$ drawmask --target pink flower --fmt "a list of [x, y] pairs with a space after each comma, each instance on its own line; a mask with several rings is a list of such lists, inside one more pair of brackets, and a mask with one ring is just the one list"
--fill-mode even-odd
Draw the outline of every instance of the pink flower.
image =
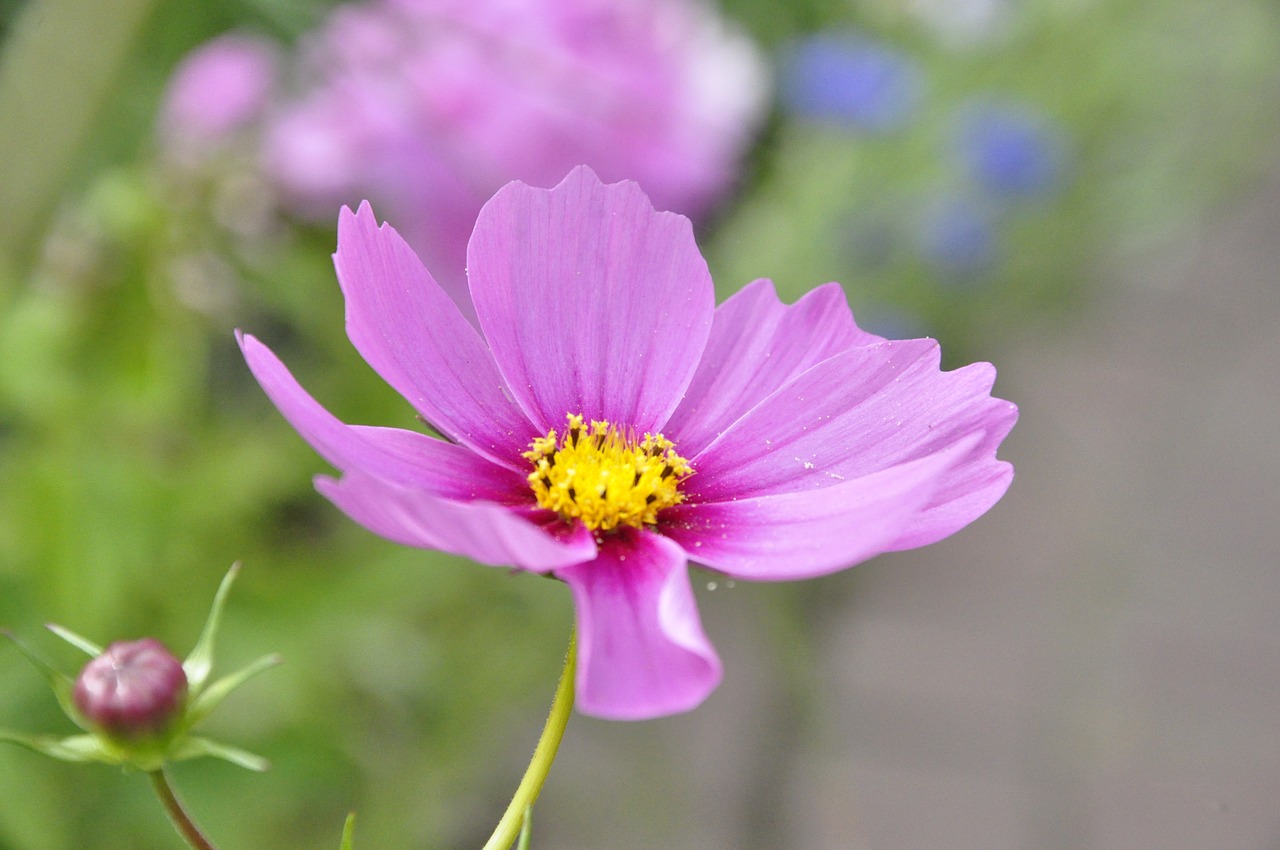
[[675, 0], [378, 0], [338, 6], [322, 28], [305, 40], [298, 69], [304, 79], [292, 97], [280, 103], [264, 125], [261, 165], [292, 210], [306, 217], [329, 217], [334, 208], [371, 197], [468, 313], [463, 265], [471, 228], [484, 201], [511, 179], [551, 187], [573, 166], [586, 162], [607, 180], [636, 179], [660, 207], [692, 216], [703, 214], [732, 187], [742, 155], [762, 115], [768, 85], [763, 61], [745, 38], [733, 35], [699, 3]]
[[685, 711], [701, 703], [721, 678], [721, 665], [701, 626], [686, 566], [691, 561], [736, 579], [794, 580], [839, 571], [882, 552], [916, 547], [947, 537], [985, 512], [1007, 490], [1013, 469], [994, 454], [1016, 419], [1016, 406], [990, 396], [995, 370], [987, 363], [942, 373], [935, 340], [888, 341], [857, 328], [838, 284], [826, 284], [790, 306], [781, 304], [768, 280], [757, 280], [716, 308], [710, 276], [684, 216], [654, 210], [636, 183], [603, 184], [590, 169], [578, 168], [551, 191], [509, 183], [482, 208], [469, 245], [467, 271], [479, 329], [469, 323], [393, 229], [378, 225], [368, 204], [340, 213], [335, 264], [346, 301], [348, 334], [360, 354], [448, 440], [411, 431], [343, 424], [314, 401], [267, 348], [247, 334], [240, 341], [250, 368], [285, 418], [343, 475], [317, 478], [317, 488], [355, 521], [390, 540], [551, 575], [569, 584], [579, 623], [578, 708], [605, 718], [638, 719]]
[[258, 119], [267, 105], [274, 89], [277, 73], [277, 51], [270, 42], [247, 35], [227, 35], [209, 42], [185, 57], [170, 80], [162, 109], [160, 124], [171, 145], [212, 147], [228, 135]]

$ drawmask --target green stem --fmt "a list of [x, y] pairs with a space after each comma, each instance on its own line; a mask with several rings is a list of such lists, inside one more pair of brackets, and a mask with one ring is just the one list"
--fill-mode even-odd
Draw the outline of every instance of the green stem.
[[576, 628], [571, 634], [565, 661], [553, 703], [541, 737], [537, 745], [529, 766], [511, 801], [483, 850], [508, 850], [519, 835], [527, 816], [538, 796], [550, 770], [573, 708], [576, 664]]
[[189, 816], [177, 796], [166, 774], [162, 768], [149, 773], [153, 788], [164, 807], [174, 827], [194, 850], [217, 850], [211, 841], [205, 837]]

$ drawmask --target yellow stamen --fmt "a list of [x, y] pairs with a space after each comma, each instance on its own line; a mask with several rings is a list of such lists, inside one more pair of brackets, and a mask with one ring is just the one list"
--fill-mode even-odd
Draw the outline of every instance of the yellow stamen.
[[581, 415], [569, 414], [563, 436], [553, 429], [545, 436], [534, 439], [523, 456], [535, 466], [527, 478], [540, 506], [557, 512], [567, 520], [579, 520], [592, 530], [609, 531], [623, 524], [635, 527], [656, 523], [658, 511], [684, 501], [679, 486], [693, 471], [686, 460], [674, 452], [674, 444], [662, 436], [646, 433], [640, 441], [628, 430], [618, 428], [605, 421], [592, 421], [588, 430]]

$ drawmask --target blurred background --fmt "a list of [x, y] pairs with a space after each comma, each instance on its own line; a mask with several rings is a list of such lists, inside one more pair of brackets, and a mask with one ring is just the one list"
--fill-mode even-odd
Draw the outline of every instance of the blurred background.
[[[1280, 535], [1277, 531], [1280, 217], [1280, 10], [1265, 0], [792, 0], [634, 0], [231, 0], [213, 5], [163, 0], [3, 0], [0, 16], [0, 621], [70, 672], [83, 660], [41, 628], [55, 620], [99, 642], [149, 635], [186, 654], [227, 565], [243, 560], [219, 648], [224, 673], [273, 650], [287, 662], [236, 693], [208, 724], [208, 734], [269, 756], [274, 768], [260, 776], [214, 761], [179, 764], [174, 777], [198, 819], [223, 848], [335, 847], [346, 811], [359, 812], [358, 848], [480, 847], [523, 772], [553, 692], [573, 612], [565, 586], [387, 543], [349, 522], [310, 488], [323, 466], [249, 378], [231, 334], [239, 326], [268, 341], [319, 399], [347, 421], [416, 427], [412, 412], [348, 346], [330, 260], [338, 205], [369, 198], [459, 295], [465, 239], [480, 203], [510, 178], [550, 186], [581, 161], [608, 179], [637, 178], [659, 206], [692, 216], [722, 298], [756, 277], [772, 277], [788, 300], [829, 279], [842, 281], [861, 324], [888, 337], [937, 336], [950, 366], [989, 359], [1001, 370], [995, 393], [1020, 404], [1023, 417], [1001, 452], [1019, 471], [1005, 500], [951, 540], [804, 584], [749, 585], [695, 573], [700, 607], [727, 669], [724, 685], [692, 714], [633, 725], [575, 717], [535, 816], [535, 848], [1280, 848]], [[12, 747], [0, 749], [0, 849], [175, 848], [179, 844], [140, 776], [55, 762]], [[0, 647], [0, 727], [70, 733], [42, 679], [12, 648]]]

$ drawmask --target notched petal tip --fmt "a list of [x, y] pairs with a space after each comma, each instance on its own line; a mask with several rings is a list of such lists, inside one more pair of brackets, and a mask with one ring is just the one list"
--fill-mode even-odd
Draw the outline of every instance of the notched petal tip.
[[[338, 234], [337, 239], [340, 251], [343, 241], [357, 235], [370, 235], [378, 233], [387, 228], [394, 230], [387, 222], [379, 222], [372, 208], [371, 202], [366, 199], [361, 200], [354, 211], [349, 205], [344, 205], [339, 209], [337, 230]], [[358, 228], [365, 232], [360, 234], [353, 228]]]
[[[344, 262], [348, 256], [352, 256], [352, 264], [367, 262], [367, 256], [382, 254], [388, 256], [398, 253], [407, 253], [417, 265], [421, 265], [417, 253], [407, 243], [396, 228], [388, 221], [379, 221], [368, 199], [360, 201], [354, 213], [349, 205], [342, 206], [338, 216], [336, 246], [332, 256], [345, 294], [349, 295], [348, 280], [343, 280]], [[430, 272], [423, 269], [424, 273], [430, 277]]]
[[237, 328], [234, 333], [237, 344], [252, 372], [257, 365], [268, 360], [276, 360], [269, 347], [254, 335]]
[[503, 188], [481, 209], [468, 248], [468, 282], [479, 323], [509, 390], [531, 420], [544, 431], [560, 422], [567, 412], [580, 412], [603, 420], [624, 422], [640, 431], [660, 431], [681, 398], [703, 353], [714, 312], [714, 291], [707, 265], [698, 250], [689, 220], [675, 214], [656, 211], [637, 183], [604, 183], [589, 169], [576, 169], [552, 190], [513, 183]]
[[335, 270], [344, 297], [347, 335], [366, 362], [422, 415], [450, 439], [501, 465], [523, 452], [532, 436], [527, 418], [508, 397], [486, 343], [402, 236], [389, 223], [378, 226], [371, 207], [364, 202], [355, 214], [346, 209], [340, 216], [337, 249], [333, 255]]

